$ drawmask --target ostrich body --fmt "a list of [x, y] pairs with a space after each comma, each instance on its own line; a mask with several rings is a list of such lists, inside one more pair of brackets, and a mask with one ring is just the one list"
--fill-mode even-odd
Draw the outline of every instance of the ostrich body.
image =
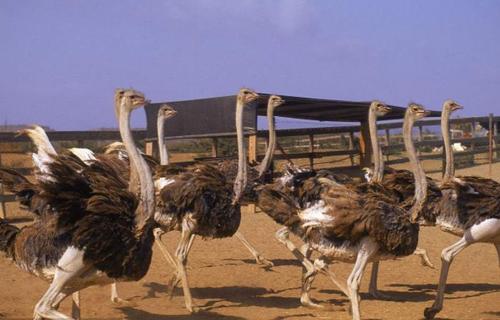
[[[384, 163], [382, 151], [378, 138], [376, 121], [379, 116], [383, 116], [391, 110], [382, 103], [378, 101], [374, 101], [370, 106], [368, 117], [370, 136], [373, 151], [374, 165], [373, 171], [365, 170], [368, 183], [355, 186], [361, 193], [367, 187], [376, 188], [378, 192], [383, 192], [395, 202], [393, 204], [402, 205], [408, 210], [411, 206], [411, 202], [415, 193], [414, 188], [414, 180], [413, 173], [408, 170], [402, 170], [396, 171], [392, 169], [386, 171], [387, 173], [384, 177]], [[424, 204], [423, 211], [429, 210], [430, 207], [436, 208], [437, 199], [439, 200], [440, 193], [432, 179], [427, 178], [428, 189], [426, 200]], [[369, 287], [369, 293], [376, 298], [390, 298], [377, 290], [377, 280], [378, 276], [379, 262], [375, 261], [372, 266], [372, 270]], [[421, 264], [434, 268], [428, 257], [425, 249], [417, 248], [414, 254], [421, 256]]]
[[[337, 260], [354, 263], [354, 268], [348, 279], [348, 295], [352, 303], [353, 319], [360, 319], [358, 290], [362, 275], [367, 263], [387, 259], [392, 259], [412, 254], [417, 246], [419, 226], [415, 221], [426, 198], [426, 179], [411, 139], [411, 131], [414, 121], [421, 118], [427, 113], [420, 105], [411, 104], [406, 112], [404, 130], [405, 142], [412, 166], [415, 171], [415, 201], [411, 210], [405, 210], [394, 204], [392, 199], [382, 192], [375, 192], [376, 188], [367, 188], [365, 192], [359, 192], [325, 177], [308, 177], [307, 173], [300, 174], [277, 181], [273, 186], [264, 187], [259, 196], [259, 206], [278, 223], [286, 226], [291, 231], [301, 238], [314, 250], [320, 253], [321, 257], [315, 260], [312, 268], [305, 263], [307, 272], [303, 277], [301, 302], [312, 305], [308, 292], [317, 270], [313, 267], [321, 267], [332, 260]], [[283, 239], [289, 249], [294, 245], [287, 241], [285, 233]], [[308, 190], [307, 192], [297, 197], [294, 192]], [[313, 202], [307, 201], [310, 196], [321, 199]]]
[[[273, 95], [269, 97], [267, 110], [269, 137], [269, 142], [264, 159], [259, 165], [251, 167], [249, 172], [251, 188], [245, 189], [244, 198], [255, 203], [253, 188], [260, 183], [260, 180], [270, 167], [276, 144], [276, 139], [274, 119], [274, 109], [284, 103], [284, 100], [278, 96]], [[156, 191], [160, 190], [165, 186], [174, 181], [174, 176], [180, 173], [185, 173], [194, 168], [185, 168], [169, 165], [168, 156], [168, 152], [165, 141], [164, 136], [165, 111], [160, 108], [157, 121], [158, 135], [158, 143], [161, 167], [157, 171], [155, 178]], [[235, 235], [251, 253], [258, 264], [262, 264], [269, 268], [274, 265], [262, 256], [238, 230]], [[235, 179], [238, 171], [238, 161], [223, 161], [216, 164], [218, 170], [225, 173], [226, 178], [231, 181]], [[156, 242], [165, 258], [169, 263], [175, 265], [172, 257], [161, 241], [161, 237], [164, 232], [160, 228], [155, 231]], [[165, 217], [158, 214], [160, 225], [166, 225], [168, 227], [173, 223], [169, 220], [165, 221]], [[192, 233], [188, 250], [189, 251], [196, 235]]]
[[446, 167], [441, 189], [443, 195], [440, 204], [440, 209], [437, 215], [432, 219], [443, 231], [460, 236], [460, 240], [443, 250], [441, 254], [442, 264], [436, 298], [432, 306], [424, 310], [425, 319], [432, 319], [442, 310], [448, 272], [453, 259], [465, 248], [475, 243], [491, 243], [496, 247], [500, 262], [500, 184], [493, 180], [475, 176], [455, 177], [454, 172], [453, 155], [450, 138], [449, 119], [450, 115], [453, 111], [463, 108], [453, 100], [448, 100], [444, 102], [441, 120], [441, 124], [446, 156]]
[[158, 209], [154, 218], [164, 231], [179, 230], [181, 235], [175, 255], [175, 263], [178, 273], [173, 277], [181, 280], [184, 295], [186, 308], [191, 312], [193, 311], [192, 301], [186, 271], [187, 256], [192, 236], [197, 235], [207, 238], [218, 238], [234, 236], [239, 226], [241, 218], [240, 202], [247, 182], [246, 156], [243, 138], [243, 110], [245, 105], [257, 99], [258, 95], [249, 89], [241, 89], [237, 96], [236, 111], [236, 125], [238, 148], [238, 173], [233, 183], [225, 174], [214, 166], [207, 164], [198, 164], [191, 169], [168, 177], [159, 191]]
[[153, 235], [154, 190], [150, 171], [145, 162], [135, 148], [129, 125], [130, 111], [144, 104], [144, 96], [135, 90], [120, 90], [116, 92], [120, 97], [120, 131], [131, 159], [131, 169], [137, 170], [141, 184], [140, 199], [126, 189], [127, 184], [113, 168], [104, 162], [96, 162], [88, 166], [75, 156], [67, 155], [57, 156], [47, 163], [49, 180], [36, 183], [42, 189], [47, 205], [44, 214], [31, 225], [20, 229], [0, 219], [0, 247], [20, 268], [51, 282], [49, 288], [35, 307], [34, 314], [35, 319], [71, 319], [68, 316], [57, 311], [57, 306], [67, 296], [90, 285], [103, 285], [115, 280], [126, 281], [135, 281], [143, 277], [147, 271], [151, 262]]

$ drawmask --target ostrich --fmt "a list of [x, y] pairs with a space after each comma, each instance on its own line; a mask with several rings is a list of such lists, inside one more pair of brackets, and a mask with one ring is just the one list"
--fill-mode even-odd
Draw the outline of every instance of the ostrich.
[[59, 303], [67, 296], [90, 285], [110, 283], [114, 280], [127, 281], [137, 281], [145, 275], [151, 262], [154, 220], [154, 192], [151, 173], [145, 162], [137, 151], [131, 134], [129, 121], [131, 111], [143, 105], [145, 101], [143, 94], [134, 90], [118, 90], [120, 114], [120, 132], [125, 143], [131, 160], [131, 170], [136, 170], [140, 181], [140, 199], [126, 189], [126, 183], [115, 170], [104, 162], [96, 162], [88, 166], [76, 157], [63, 155], [52, 158], [51, 162], [47, 163], [49, 180], [37, 182], [47, 202], [47, 208], [43, 218], [31, 225], [21, 229], [9, 224], [4, 220], [0, 220], [0, 250], [4, 252], [22, 269], [51, 282], [49, 288], [34, 308], [34, 319], [72, 319], [56, 310]]
[[251, 90], [244, 88], [238, 92], [236, 107], [236, 125], [238, 149], [238, 171], [233, 184], [224, 172], [209, 164], [197, 164], [191, 169], [170, 177], [159, 192], [159, 198], [158, 209], [154, 218], [164, 231], [181, 230], [181, 236], [175, 254], [175, 262], [177, 270], [175, 277], [181, 280], [186, 307], [190, 312], [194, 312], [186, 271], [187, 256], [192, 235], [197, 235], [207, 238], [219, 238], [233, 236], [239, 227], [241, 216], [240, 203], [247, 181], [246, 154], [244, 146], [242, 121], [244, 107], [258, 98], [257, 94]]
[[442, 264], [436, 298], [432, 306], [425, 309], [424, 315], [426, 319], [432, 319], [442, 310], [448, 272], [453, 259], [465, 248], [475, 243], [492, 243], [496, 248], [500, 260], [500, 184], [493, 180], [475, 176], [455, 177], [454, 172], [453, 154], [450, 139], [449, 117], [452, 112], [463, 108], [453, 100], [444, 101], [441, 119], [441, 125], [446, 155], [446, 167], [441, 188], [443, 194], [440, 205], [440, 210], [433, 220], [444, 231], [460, 236], [460, 240], [448, 247], [442, 250], [441, 256]]
[[[268, 100], [267, 112], [269, 136], [267, 149], [263, 161], [258, 165], [249, 168], [249, 179], [253, 187], [257, 184], [270, 167], [276, 144], [276, 139], [274, 117], [274, 109], [283, 104], [284, 100], [280, 97], [275, 95], [271, 95]], [[157, 121], [158, 135], [158, 145], [160, 156], [160, 163], [164, 168], [157, 176], [155, 182], [157, 190], [161, 190], [162, 186], [171, 182], [172, 173], [178, 173], [183, 168], [173, 167], [169, 167], [168, 152], [164, 137], [164, 124], [165, 118], [164, 113], [160, 108]], [[268, 268], [273, 266], [273, 263], [264, 258], [250, 243], [241, 232], [237, 231], [234, 235], [250, 252], [258, 264], [264, 265]], [[233, 161], [225, 161], [218, 163], [219, 170], [226, 172], [229, 179], [234, 179], [237, 171], [237, 162]], [[172, 257], [161, 241], [161, 237], [164, 232], [160, 228], [155, 231], [156, 242], [165, 258], [170, 264], [172, 261]], [[252, 191], [245, 190], [244, 199], [251, 197]], [[195, 237], [193, 233], [188, 248], [189, 252]], [[255, 201], [253, 198], [249, 201]], [[167, 174], [162, 174], [164, 171]]]
[[[315, 267], [321, 268], [332, 259], [355, 263], [354, 268], [348, 279], [348, 295], [352, 303], [353, 319], [360, 319], [358, 290], [362, 275], [367, 263], [380, 260], [406, 256], [414, 252], [418, 241], [419, 226], [416, 221], [426, 198], [427, 181], [415, 151], [411, 135], [411, 130], [415, 121], [424, 117], [428, 112], [420, 105], [410, 104], [406, 112], [403, 130], [405, 139], [405, 143], [414, 172], [415, 182], [415, 201], [410, 210], [405, 210], [394, 204], [393, 200], [382, 192], [376, 192], [374, 188], [367, 188], [366, 192], [360, 192], [327, 178], [314, 176], [310, 178], [297, 175], [288, 181], [283, 180], [271, 186], [264, 187], [259, 196], [259, 206], [277, 222], [286, 226], [305, 241], [314, 250], [320, 253], [321, 257], [315, 260], [313, 267], [305, 265], [308, 269], [303, 279], [301, 302], [314, 306], [308, 296], [308, 291], [316, 273]], [[305, 186], [309, 191], [320, 195], [320, 200], [312, 203], [306, 200], [300, 203], [293, 194], [300, 185]], [[289, 249], [295, 249], [284, 233], [282, 239]], [[283, 183], [287, 183], [288, 187], [283, 187]]]
[[[361, 187], [364, 188], [373, 184], [379, 184], [378, 188], [383, 188], [389, 197], [393, 198], [396, 204], [403, 204], [408, 208], [411, 202], [409, 198], [413, 197], [414, 191], [408, 192], [403, 196], [398, 190], [407, 186], [400, 186], [394, 189], [394, 186], [402, 177], [406, 179], [406, 183], [413, 186], [413, 175], [411, 171], [407, 170], [401, 170], [397, 171], [390, 169], [388, 176], [384, 181], [384, 161], [381, 147], [378, 138], [376, 121], [378, 116], [382, 116], [389, 112], [390, 108], [378, 101], [374, 101], [370, 106], [368, 117], [370, 136], [373, 151], [374, 165], [373, 171], [368, 168], [364, 168], [365, 174], [365, 178], [368, 184], [362, 184]], [[369, 294], [376, 298], [391, 298], [377, 291], [377, 282], [379, 265], [379, 261], [374, 261], [372, 265], [372, 271], [369, 286]], [[414, 253], [420, 257], [422, 265], [434, 268], [428, 257], [425, 249], [417, 248]], [[428, 190], [427, 202], [431, 199], [435, 202], [439, 199], [439, 195], [435, 195], [437, 187], [433, 181], [429, 177], [428, 185], [432, 186]], [[426, 205], [425, 210], [430, 206]]]

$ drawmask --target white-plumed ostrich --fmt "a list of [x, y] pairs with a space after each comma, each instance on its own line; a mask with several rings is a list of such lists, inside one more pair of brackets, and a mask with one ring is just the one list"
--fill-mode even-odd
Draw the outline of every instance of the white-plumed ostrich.
[[446, 100], [443, 106], [441, 121], [442, 132], [446, 156], [446, 167], [441, 187], [442, 195], [439, 211], [431, 218], [431, 222], [435, 222], [443, 231], [460, 236], [460, 240], [443, 250], [441, 254], [442, 265], [436, 299], [430, 308], [426, 308], [424, 314], [426, 319], [432, 319], [442, 310], [448, 272], [453, 259], [465, 248], [475, 243], [491, 243], [496, 247], [500, 262], [500, 184], [493, 180], [475, 176], [455, 177], [454, 172], [454, 163], [450, 137], [449, 118], [451, 113], [462, 108], [458, 103], [452, 100]]
[[131, 111], [143, 105], [145, 100], [141, 93], [133, 90], [118, 90], [120, 130], [131, 161], [131, 169], [137, 170], [140, 183], [140, 199], [126, 190], [126, 183], [115, 170], [104, 162], [96, 162], [88, 166], [76, 157], [63, 155], [53, 158], [52, 162], [47, 163], [49, 180], [37, 182], [47, 203], [46, 211], [43, 218], [28, 226], [21, 229], [9, 224], [4, 220], [0, 220], [0, 250], [4, 251], [20, 268], [52, 282], [48, 290], [37, 304], [34, 311], [35, 319], [71, 319], [57, 310], [57, 306], [67, 296], [90, 285], [103, 285], [118, 280], [123, 281], [140, 279], [145, 275], [151, 262], [154, 220], [154, 191], [151, 173], [146, 163], [137, 151], [130, 131], [129, 120]]

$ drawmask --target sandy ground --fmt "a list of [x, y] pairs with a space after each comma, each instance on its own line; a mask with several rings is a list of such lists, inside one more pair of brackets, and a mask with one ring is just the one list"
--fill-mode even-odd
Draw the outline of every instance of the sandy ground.
[[[183, 319], [340, 319], [350, 319], [347, 309], [348, 301], [326, 277], [319, 275], [313, 286], [312, 297], [326, 307], [322, 310], [304, 308], [299, 303], [301, 268], [290, 252], [274, 239], [274, 233], [279, 227], [262, 213], [245, 213], [240, 230], [275, 266], [269, 271], [255, 264], [247, 250], [235, 238], [219, 240], [207, 240], [197, 239], [190, 254], [188, 274], [195, 305], [201, 310], [192, 316], [184, 308], [182, 290], [176, 288], [171, 299], [168, 295], [166, 284], [172, 274], [172, 270], [156, 249], [149, 273], [140, 281], [133, 283], [120, 283], [119, 290], [121, 296], [130, 300], [136, 306], [117, 306], [110, 302], [109, 287], [91, 287], [82, 292], [82, 319], [134, 319], [138, 320]], [[422, 319], [424, 308], [432, 304], [439, 275], [440, 251], [459, 239], [432, 227], [422, 228], [419, 246], [426, 249], [438, 270], [422, 267], [417, 257], [413, 256], [401, 260], [382, 262], [379, 277], [379, 289], [395, 298], [390, 300], [376, 300], [366, 294], [370, 267], [366, 270], [361, 289], [361, 310], [363, 319]], [[450, 271], [444, 309], [437, 319], [500, 319], [500, 261], [492, 244], [478, 244], [468, 248], [455, 259]], [[5, 259], [0, 259], [0, 319], [27, 319], [32, 317], [33, 307], [46, 289], [48, 284], [22, 271]], [[346, 279], [353, 265], [337, 263], [329, 267], [342, 279]], [[487, 165], [463, 170], [459, 173], [488, 176]], [[178, 233], [174, 232], [163, 238], [173, 253], [178, 237]], [[496, 164], [493, 169], [494, 177], [500, 181], [500, 164]], [[68, 298], [60, 307], [63, 312], [69, 313], [70, 303]], [[12, 204], [9, 208], [9, 215], [20, 214]]]

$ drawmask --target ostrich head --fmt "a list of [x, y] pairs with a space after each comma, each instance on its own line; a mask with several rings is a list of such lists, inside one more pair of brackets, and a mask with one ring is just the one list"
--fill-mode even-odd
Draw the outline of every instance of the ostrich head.
[[256, 92], [250, 89], [246, 88], [242, 88], [241, 90], [240, 88], [238, 95], [237, 94], [237, 99], [243, 103], [245, 105], [252, 102], [256, 100], [259, 96]]
[[271, 95], [269, 98], [268, 102], [268, 106], [275, 108], [279, 106], [284, 104], [285, 102], [286, 101], [279, 96], [275, 95]]
[[163, 118], [165, 120], [171, 118], [177, 114], [177, 111], [172, 107], [166, 104], [162, 104], [158, 112], [158, 116]]
[[377, 117], [381, 117], [385, 115], [392, 109], [382, 102], [375, 100], [370, 104], [370, 111], [372, 111]]
[[138, 108], [142, 106], [147, 103], [147, 102], [143, 93], [133, 89], [120, 89], [115, 89], [115, 113], [118, 118], [120, 111], [120, 107], [126, 108], [130, 110], [130, 111]]
[[408, 107], [406, 112], [406, 116], [409, 120], [411, 125], [413, 125], [415, 121], [419, 120], [429, 115], [430, 111], [426, 110], [422, 105], [414, 103], [410, 103]]
[[446, 112], [451, 113], [457, 110], [463, 109], [463, 106], [462, 106], [455, 101], [450, 99], [448, 100], [446, 100], [443, 105], [443, 111]]

